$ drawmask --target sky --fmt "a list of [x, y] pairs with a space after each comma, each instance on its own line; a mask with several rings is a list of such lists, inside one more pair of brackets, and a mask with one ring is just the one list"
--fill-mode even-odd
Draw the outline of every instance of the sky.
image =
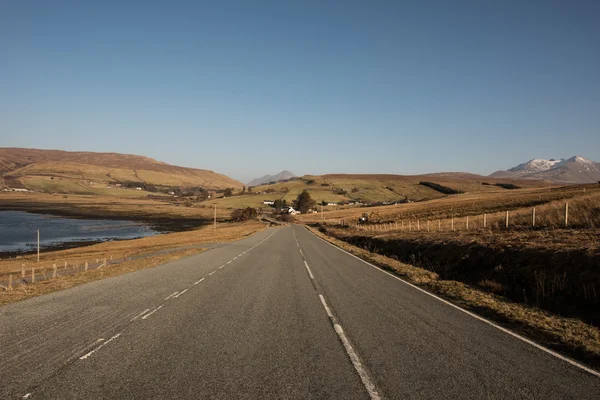
[[333, 173], [380, 173], [413, 174], [459, 170], [486, 175], [533, 158], [557, 158], [581, 155], [600, 162], [600, 1], [404, 1], [398, 0], [346, 1], [123, 1], [60, 1], [0, 0], [0, 146], [139, 154], [177, 165], [214, 170], [245, 182], [257, 177], [287, 169], [299, 175]]

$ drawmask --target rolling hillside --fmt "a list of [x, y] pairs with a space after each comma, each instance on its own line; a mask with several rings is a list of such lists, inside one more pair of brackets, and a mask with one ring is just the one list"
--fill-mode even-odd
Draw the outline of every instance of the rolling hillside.
[[[498, 179], [465, 173], [439, 173], [433, 174], [408, 176], [404, 175], [366, 174], [332, 174], [317, 176], [307, 175], [284, 182], [253, 187], [251, 193], [224, 198], [216, 199], [217, 204], [224, 207], [255, 207], [262, 206], [263, 200], [285, 199], [289, 203], [296, 198], [301, 191], [308, 190], [314, 200], [335, 203], [359, 202], [364, 204], [379, 203], [390, 203], [407, 200], [412, 202], [446, 197], [447, 194], [428, 186], [421, 184], [421, 182], [430, 182], [459, 193], [484, 193], [507, 192], [509, 190], [495, 184], [512, 184], [522, 188], [547, 187], [547, 182], [527, 180], [516, 180]], [[329, 206], [324, 209], [331, 209], [337, 206]]]
[[243, 183], [212, 171], [174, 166], [146, 157], [114, 153], [75, 152], [14, 148], [0, 148], [0, 173], [2, 173], [2, 186], [7, 187], [21, 187], [38, 191], [61, 192], [85, 194], [95, 194], [100, 191], [104, 194], [124, 194], [132, 191], [115, 187], [116, 183], [177, 187], [185, 187], [200, 186], [207, 189], [223, 189], [227, 188], [242, 189]]

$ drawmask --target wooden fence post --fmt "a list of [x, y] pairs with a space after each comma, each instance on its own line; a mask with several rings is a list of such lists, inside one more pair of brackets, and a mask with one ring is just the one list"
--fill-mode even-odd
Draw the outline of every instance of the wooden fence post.
[[24, 278], [25, 276], [25, 264], [22, 264], [21, 269], [21, 277]]
[[67, 265], [68, 265], [66, 260], [64, 263], [64, 269], [67, 269]]
[[454, 218], [451, 218], [451, 230], [454, 231]]
[[418, 218], [417, 223], [417, 230], [420, 231], [420, 221]]
[[532, 226], [535, 227], [536, 219], [536, 211], [534, 206], [532, 209]]
[[31, 283], [35, 283], [35, 269], [33, 266], [31, 269]]
[[466, 230], [469, 230], [469, 216], [467, 216], [466, 219]]
[[430, 229], [430, 222], [431, 221], [427, 220], [427, 230], [429, 233]]
[[565, 207], [564, 222], [564, 226], [567, 227], [568, 227], [568, 214], [569, 210], [568, 203], [565, 203]]
[[483, 228], [485, 229], [487, 225], [487, 216], [485, 212], [483, 215]]
[[52, 278], [56, 278], [57, 276], [57, 265], [55, 264], [53, 264], [53, 273]]
[[87, 261], [85, 262], [84, 271], [88, 271], [88, 262]]
[[438, 219], [438, 231], [441, 231], [441, 221], [442, 220]]
[[12, 282], [12, 274], [9, 274], [8, 281], [7, 291], [9, 291], [13, 289]]
[[509, 226], [509, 212], [507, 209], [506, 214], [506, 218], [505, 225], [507, 229]]

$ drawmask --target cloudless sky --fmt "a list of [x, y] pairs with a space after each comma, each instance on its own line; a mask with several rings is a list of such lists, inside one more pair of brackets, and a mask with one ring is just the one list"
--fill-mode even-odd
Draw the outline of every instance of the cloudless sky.
[[485, 174], [534, 158], [567, 157], [578, 154], [600, 162], [600, 1], [413, 1], [284, 1], [59, 1], [1, 0], [0, 5], [0, 146], [130, 153], [149, 156], [172, 164], [215, 170], [246, 182], [255, 177], [288, 169], [297, 174], [350, 173], [387, 173], [410, 174], [445, 171], [464, 171]]

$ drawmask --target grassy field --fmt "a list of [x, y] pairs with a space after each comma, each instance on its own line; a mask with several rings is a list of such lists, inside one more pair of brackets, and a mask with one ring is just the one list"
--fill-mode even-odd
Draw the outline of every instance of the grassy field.
[[121, 259], [125, 256], [130, 257], [171, 249], [182, 249], [173, 253], [153, 256], [139, 260], [129, 261], [98, 270], [92, 270], [32, 284], [20, 285], [14, 290], [0, 292], [0, 305], [63, 289], [91, 281], [151, 267], [189, 255], [204, 251], [196, 248], [188, 249], [184, 248], [200, 244], [235, 241], [264, 229], [266, 225], [256, 220], [243, 223], [230, 223], [220, 224], [216, 230], [211, 227], [205, 227], [191, 231], [167, 234], [138, 239], [108, 242], [84, 247], [52, 252], [42, 253], [39, 264], [34, 256], [28, 256], [17, 259], [5, 260], [0, 260], [0, 280], [6, 281], [9, 274], [13, 274], [14, 278], [21, 276], [22, 266], [29, 274], [32, 267], [39, 271], [45, 269], [51, 276], [53, 263], [62, 267], [66, 261], [68, 266], [79, 266], [85, 263], [105, 258]]
[[[0, 192], [0, 210], [9, 210], [26, 211], [76, 217], [122, 219], [161, 223], [198, 225], [212, 221], [214, 213], [212, 206], [205, 207], [189, 206], [168, 201], [138, 198], [119, 198], [112, 196], [84, 195], [69, 195], [34, 193]], [[221, 208], [217, 208], [217, 221], [225, 221], [230, 219], [231, 211]]]
[[[217, 199], [218, 204], [230, 207], [257, 207], [261, 205], [263, 200], [272, 200], [281, 199], [291, 203], [303, 190], [307, 190], [315, 201], [320, 202], [324, 201], [333, 203], [359, 201], [364, 203], [391, 202], [406, 199], [413, 201], [419, 201], [444, 198], [445, 194], [426, 186], [420, 185], [421, 181], [433, 182], [461, 192], [482, 194], [511, 192], [497, 186], [493, 183], [507, 183], [508, 181], [467, 174], [453, 173], [455, 174], [435, 174], [415, 176], [389, 175], [346, 175], [342, 174], [334, 175], [312, 176], [308, 175], [294, 180], [259, 186], [252, 188], [253, 194], [248, 194], [221, 199]], [[519, 181], [513, 183], [525, 188], [533, 188], [548, 187], [547, 183], [536, 181]], [[339, 207], [327, 206], [325, 210], [331, 210]], [[489, 183], [483, 186], [482, 182]]]
[[[480, 216], [484, 213], [498, 213], [508, 210], [515, 210], [525, 208], [527, 213], [532, 211], [528, 208], [552, 202], [577, 198], [583, 196], [593, 196], [600, 193], [600, 189], [597, 184], [584, 187], [580, 185], [548, 189], [535, 188], [497, 191], [451, 195], [428, 201], [410, 203], [391, 206], [385, 206], [362, 208], [349, 208], [325, 212], [324, 218], [334, 221], [345, 220], [351, 223], [355, 222], [364, 213], [376, 213], [378, 222], [390, 222], [413, 219], [430, 220], [457, 218], [469, 216]], [[297, 220], [308, 223], [321, 221], [323, 217], [319, 214], [298, 215]]]

